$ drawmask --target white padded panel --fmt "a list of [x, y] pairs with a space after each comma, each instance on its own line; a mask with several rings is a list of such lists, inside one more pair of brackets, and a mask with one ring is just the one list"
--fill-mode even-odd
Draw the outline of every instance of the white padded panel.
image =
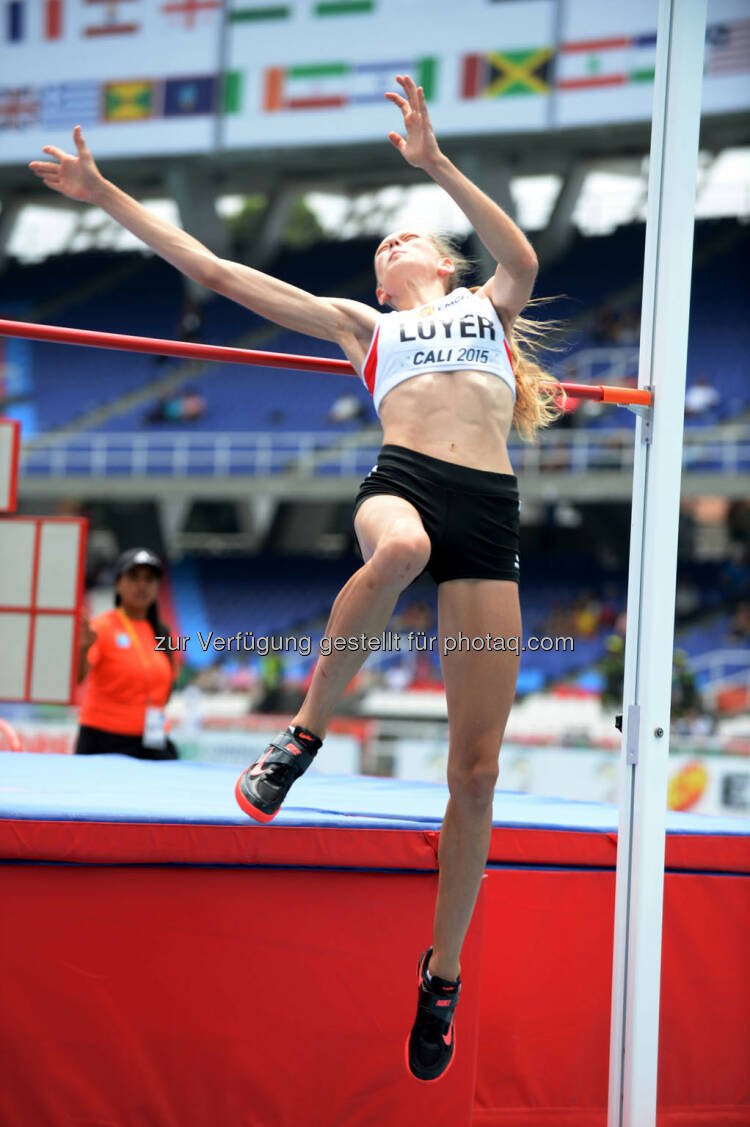
[[30, 696], [31, 701], [49, 701], [65, 703], [70, 701], [71, 672], [74, 620], [74, 615], [52, 615], [38, 614], [36, 618]]
[[66, 523], [50, 521], [42, 523], [36, 605], [45, 608], [74, 609], [76, 601], [76, 587], [81, 526], [77, 523]]
[[0, 512], [10, 512], [10, 503], [12, 491], [12, 459], [14, 447], [14, 441], [16, 430], [7, 420], [0, 419]]
[[29, 607], [31, 603], [31, 592], [35, 527], [35, 521], [13, 518], [0, 520], [0, 606]]
[[11, 700], [22, 700], [24, 696], [27, 655], [31, 616], [27, 614], [0, 612], [0, 699]]

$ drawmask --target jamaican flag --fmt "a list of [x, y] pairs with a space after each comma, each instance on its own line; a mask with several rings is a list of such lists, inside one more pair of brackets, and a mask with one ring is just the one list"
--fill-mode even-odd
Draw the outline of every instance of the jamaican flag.
[[466, 99], [482, 97], [499, 97], [534, 94], [546, 94], [550, 91], [549, 72], [554, 52], [550, 46], [530, 49], [476, 54], [464, 56], [462, 78], [462, 97]]

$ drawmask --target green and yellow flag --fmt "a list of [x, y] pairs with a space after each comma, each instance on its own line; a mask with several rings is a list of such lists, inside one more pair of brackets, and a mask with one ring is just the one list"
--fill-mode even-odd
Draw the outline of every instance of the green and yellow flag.
[[465, 56], [463, 61], [462, 98], [495, 97], [550, 93], [549, 72], [554, 50], [550, 46], [523, 50], [485, 53]]
[[156, 114], [156, 83], [149, 81], [123, 81], [105, 84], [104, 97], [104, 118], [108, 121], [128, 121], [148, 119]]

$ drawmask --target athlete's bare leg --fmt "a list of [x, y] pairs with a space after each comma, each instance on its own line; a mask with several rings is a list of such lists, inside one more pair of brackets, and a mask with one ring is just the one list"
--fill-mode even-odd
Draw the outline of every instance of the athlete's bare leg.
[[[423, 570], [430, 556], [431, 546], [417, 510], [407, 501], [399, 497], [384, 494], [367, 497], [356, 513], [355, 528], [365, 563], [347, 582], [335, 600], [325, 632], [325, 637], [379, 636], [387, 626], [400, 594]], [[348, 684], [359, 669], [370, 651], [364, 648], [331, 652], [318, 660], [308, 693], [292, 723], [306, 728], [322, 739], [331, 716]]]
[[454, 981], [460, 974], [460, 953], [474, 910], [489, 851], [493, 797], [498, 774], [499, 751], [515, 693], [520, 656], [510, 651], [457, 651], [443, 655], [444, 636], [484, 637], [489, 632], [493, 637], [518, 638], [520, 650], [522, 628], [517, 583], [501, 580], [452, 580], [439, 585], [439, 626], [441, 659], [448, 707], [450, 742], [447, 776], [450, 796], [438, 840], [439, 881], [434, 920], [433, 952], [428, 968], [432, 974]]

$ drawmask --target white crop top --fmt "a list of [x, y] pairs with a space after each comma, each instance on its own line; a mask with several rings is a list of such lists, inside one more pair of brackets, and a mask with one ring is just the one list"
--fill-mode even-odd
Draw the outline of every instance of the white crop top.
[[506, 382], [516, 398], [516, 387], [510, 352], [501, 322], [489, 297], [479, 297], [466, 288], [460, 288], [432, 303], [412, 310], [396, 311], [381, 315], [366, 357], [362, 375], [363, 381], [372, 395], [377, 413], [384, 396], [400, 383], [422, 373], [451, 370], [478, 370], [491, 372]]

